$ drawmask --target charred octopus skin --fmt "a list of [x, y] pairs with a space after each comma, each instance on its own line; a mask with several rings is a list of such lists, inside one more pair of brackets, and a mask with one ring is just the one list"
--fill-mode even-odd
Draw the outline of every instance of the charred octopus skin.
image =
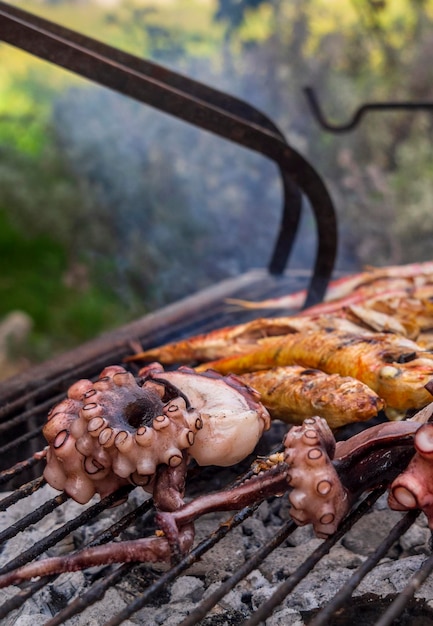
[[141, 370], [138, 380], [121, 366], [110, 366], [104, 369], [97, 381], [81, 380], [70, 387], [67, 398], [51, 410], [43, 430], [49, 445], [44, 477], [51, 486], [65, 492], [78, 502], [85, 503], [97, 492], [103, 497], [130, 481], [151, 491], [158, 465], [164, 464], [173, 468], [181, 464], [185, 450], [202, 465], [231, 465], [251, 453], [262, 434], [270, 425], [269, 414], [258, 401], [256, 393], [233, 377], [224, 377], [215, 373], [198, 374], [188, 368], [166, 373], [159, 364], [153, 364]]

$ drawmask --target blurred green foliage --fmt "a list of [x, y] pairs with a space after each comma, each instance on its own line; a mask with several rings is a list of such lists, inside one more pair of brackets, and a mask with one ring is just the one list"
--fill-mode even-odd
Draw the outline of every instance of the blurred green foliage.
[[[10, 224], [3, 211], [0, 211], [0, 244], [2, 251], [0, 258], [0, 289], [2, 296], [0, 303], [0, 316], [12, 310], [21, 310], [27, 312], [34, 321], [35, 330], [25, 347], [25, 358], [40, 359], [59, 350], [74, 346], [75, 342], [93, 338], [102, 328], [115, 325], [121, 312], [118, 302], [112, 295], [96, 285], [83, 288], [82, 284], [68, 285], [68, 265], [64, 247], [48, 236], [42, 235], [27, 238]], [[85, 280], [86, 272], [80, 278]]]

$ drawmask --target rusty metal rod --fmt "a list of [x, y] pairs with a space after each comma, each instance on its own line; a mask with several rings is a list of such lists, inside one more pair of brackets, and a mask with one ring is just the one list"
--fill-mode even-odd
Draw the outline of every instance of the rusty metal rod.
[[[28, 514], [12, 525], [3, 530], [0, 534], [0, 545], [42, 519], [46, 515], [50, 513], [64, 503], [69, 497], [66, 493], [63, 492], [46, 502], [35, 510]], [[1, 574], [5, 573], [19, 566], [8, 563], [1, 568], [0, 569]], [[34, 546], [30, 549], [33, 550]]]
[[126, 563], [117, 567], [110, 573], [104, 575], [103, 579], [98, 582], [93, 584], [91, 588], [86, 592], [81, 594], [67, 605], [67, 606], [51, 619], [44, 624], [44, 626], [59, 626], [66, 623], [65, 621], [87, 609], [91, 605], [102, 599], [108, 589], [125, 578], [132, 568], [136, 566], [136, 563]]
[[200, 622], [214, 606], [240, 582], [244, 578], [259, 565], [263, 562], [265, 558], [291, 534], [298, 526], [290, 519], [277, 533], [274, 537], [258, 549], [256, 553], [229, 577], [210, 595], [197, 606], [178, 626], [192, 626]]
[[45, 484], [44, 478], [42, 476], [22, 486], [11, 493], [0, 501], [0, 511], [5, 511], [12, 505], [16, 503], [20, 500], [36, 492], [39, 488]]
[[45, 457], [46, 453], [46, 449], [36, 452], [36, 453], [29, 458], [19, 462], [7, 469], [0, 472], [0, 486], [5, 484], [23, 472], [34, 467], [38, 463]]
[[9, 451], [14, 450], [18, 447], [25, 443], [29, 442], [31, 440], [41, 436], [42, 432], [42, 426], [34, 429], [12, 440], [6, 444], [0, 447], [0, 455], [6, 455]]
[[156, 595], [163, 589], [166, 589], [171, 582], [184, 571], [201, 558], [201, 556], [227, 535], [231, 530], [253, 514], [260, 504], [260, 502], [253, 505], [246, 507], [237, 513], [227, 522], [221, 524], [214, 533], [206, 538], [184, 557], [183, 557], [179, 563], [171, 568], [137, 598], [116, 615], [103, 625], [105, 626], [118, 626], [125, 620], [139, 610]]
[[308, 622], [308, 626], [325, 626], [330, 623], [331, 616], [351, 597], [353, 591], [360, 583], [367, 573], [371, 571], [388, 552], [392, 546], [408, 529], [414, 522], [420, 513], [420, 510], [412, 510], [405, 515], [401, 519], [393, 528], [388, 536], [381, 542], [377, 548], [361, 565], [352, 576], [326, 606], [320, 610], [314, 619]]
[[24, 602], [41, 589], [48, 583], [55, 579], [57, 575], [53, 575], [49, 577], [41, 577], [37, 580], [29, 584], [26, 588], [21, 590], [13, 596], [9, 598], [0, 605], [0, 619], [5, 618], [10, 612], [23, 606]]
[[[1, 574], [6, 573], [23, 565], [32, 560], [54, 545], [73, 531], [83, 525], [119, 500], [123, 499], [134, 487], [129, 485], [123, 487], [101, 500], [84, 511], [78, 516], [67, 522], [44, 538], [36, 543], [30, 548], [11, 560], [0, 569]], [[3, 541], [3, 534], [8, 538], [17, 534], [22, 530], [43, 517], [51, 510], [64, 503], [69, 497], [64, 492], [46, 503], [30, 514], [24, 517], [17, 523], [4, 530], [0, 536]]]
[[366, 513], [385, 490], [386, 489], [381, 487], [372, 492], [345, 518], [337, 531], [320, 545], [277, 589], [269, 599], [264, 602], [250, 618], [242, 623], [242, 626], [256, 626], [267, 619], [286, 597], [298, 584], [330, 550], [353, 525]]
[[[121, 532], [128, 526], [139, 516], [146, 517], [152, 507], [153, 503], [150, 498], [137, 508], [125, 515], [106, 530], [98, 534], [96, 538], [87, 544], [85, 547], [103, 544], [111, 540]], [[6, 616], [13, 610], [20, 606], [35, 593], [44, 586], [58, 578], [62, 574], [51, 574], [53, 575], [41, 577], [38, 581], [33, 582], [23, 590], [8, 600], [0, 606], [0, 619]], [[106, 576], [100, 584], [104, 586], [104, 590], [101, 595], [100, 590], [93, 591], [95, 585], [93, 585], [89, 591], [81, 595], [64, 609], [68, 615], [75, 615], [83, 610], [100, 598], [108, 587], [115, 582], [111, 580], [110, 576]], [[53, 623], [64, 623], [63, 611], [60, 611], [53, 619]], [[124, 567], [132, 568], [135, 564], [126, 564]], [[60, 616], [62, 621], [56, 621]]]
[[351, 131], [358, 126], [365, 115], [370, 112], [382, 112], [410, 110], [413, 111], [433, 111], [433, 102], [421, 102], [405, 101], [397, 102], [393, 101], [385, 102], [369, 102], [362, 105], [356, 110], [349, 121], [345, 123], [337, 124], [328, 121], [320, 105], [313, 87], [308, 86], [303, 89], [306, 96], [312, 112], [319, 124], [326, 130], [333, 133], [342, 133]]
[[[97, 583], [92, 585], [88, 591], [82, 593], [50, 620], [44, 626], [58, 626], [65, 623], [70, 618], [80, 613], [94, 603], [101, 599], [107, 590], [129, 572], [137, 563], [126, 563], [116, 568], [111, 574], [105, 575], [102, 580]], [[144, 522], [152, 513], [153, 502], [150, 498], [134, 510], [124, 516], [117, 522], [101, 533], [92, 541], [88, 543], [85, 547], [91, 547], [107, 543], [117, 536], [134, 521], [139, 518]]]
[[[51, 407], [65, 397], [63, 393], [50, 397], [48, 401], [42, 402], [35, 407], [24, 411], [12, 418], [6, 419], [8, 420], [0, 424], [0, 434], [4, 433], [16, 426], [18, 426], [25, 422], [30, 418], [40, 414], [46, 414]], [[11, 406], [6, 405], [3, 411], [3, 415], [11, 415]], [[21, 401], [20, 406], [22, 406], [25, 402], [24, 397]]]

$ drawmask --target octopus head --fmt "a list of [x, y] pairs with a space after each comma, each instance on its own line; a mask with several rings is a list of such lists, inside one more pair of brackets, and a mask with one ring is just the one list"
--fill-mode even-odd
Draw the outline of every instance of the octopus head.
[[196, 433], [202, 428], [203, 422], [200, 413], [190, 405], [187, 397], [171, 383], [151, 376], [137, 379], [121, 366], [111, 366], [104, 369], [96, 381], [80, 380], [70, 387], [67, 398], [51, 410], [43, 430], [49, 446], [44, 477], [53, 487], [66, 492], [78, 502], [85, 503], [97, 492], [103, 497], [121, 486], [130, 483], [150, 488], [158, 465], [163, 464], [174, 467], [182, 463], [183, 451], [193, 445]]

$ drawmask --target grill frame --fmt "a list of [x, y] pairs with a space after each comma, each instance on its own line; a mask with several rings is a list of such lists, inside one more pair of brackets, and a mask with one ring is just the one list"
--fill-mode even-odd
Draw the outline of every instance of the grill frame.
[[[317, 172], [288, 145], [284, 137], [272, 121], [248, 104], [143, 60], [131, 56], [0, 2], [0, 39], [90, 78], [120, 91], [191, 123], [199, 121], [202, 128], [257, 151], [277, 162], [283, 184], [284, 198], [281, 228], [267, 270], [255, 270], [235, 279], [230, 279], [144, 317], [31, 369], [0, 385], [0, 430], [5, 442], [2, 446], [0, 484], [16, 490], [1, 500], [0, 509], [4, 510], [20, 499], [28, 497], [43, 485], [37, 476], [43, 465], [40, 432], [48, 408], [62, 397], [70, 384], [80, 377], [94, 378], [105, 365], [121, 362], [139, 343], [143, 348], [256, 317], [254, 312], [228, 310], [225, 301], [226, 297], [263, 298], [304, 288], [308, 290], [306, 306], [322, 300], [334, 264], [336, 248], [336, 221], [331, 199]], [[175, 580], [214, 545], [256, 512], [256, 505], [241, 510], [224, 522], [175, 565], [162, 574], [140, 595], [123, 610], [109, 620], [106, 626], [113, 626], [133, 615]], [[334, 536], [321, 544], [288, 579], [283, 582], [269, 599], [243, 623], [252, 626], [266, 620], [286, 597], [360, 517], [368, 513], [384, 488], [368, 495], [348, 517]], [[296, 233], [301, 207], [301, 191], [310, 199], [317, 223], [318, 247], [314, 271], [284, 271]], [[287, 522], [273, 538], [264, 544], [237, 572], [221, 583], [220, 588], [200, 604], [182, 624], [186, 626], [201, 623], [215, 604], [294, 531], [294, 522]], [[392, 532], [355, 573], [353, 579], [310, 623], [315, 626], [327, 623], [332, 613], [349, 600], [351, 592], [370, 568], [376, 565], [389, 548], [414, 521], [416, 512], [405, 515]], [[130, 572], [134, 564], [124, 564], [112, 568], [86, 592], [47, 622], [51, 626], [62, 623], [100, 599], [104, 592]], [[38, 555], [112, 504], [118, 495], [113, 495], [94, 505], [25, 554], [15, 564]], [[405, 608], [415, 589], [433, 570], [432, 556], [376, 624], [386, 626]], [[111, 539], [139, 520], [149, 517], [149, 533], [153, 530], [150, 503], [142, 504], [135, 513], [131, 511], [92, 541], [103, 542]], [[5, 617], [31, 595], [47, 585], [52, 585], [57, 577], [52, 576], [22, 585], [22, 590], [2, 605], [0, 616]], [[23, 529], [63, 505], [67, 498], [61, 494], [23, 518], [21, 525]], [[222, 484], [228, 484], [247, 468], [242, 466], [231, 469], [228, 476], [222, 472]], [[2, 532], [0, 539], [7, 542], [20, 528], [19, 524]], [[11, 452], [18, 447], [18, 455], [10, 468]], [[126, 76], [128, 88], [120, 88]], [[24, 424], [28, 431], [19, 433]]]

